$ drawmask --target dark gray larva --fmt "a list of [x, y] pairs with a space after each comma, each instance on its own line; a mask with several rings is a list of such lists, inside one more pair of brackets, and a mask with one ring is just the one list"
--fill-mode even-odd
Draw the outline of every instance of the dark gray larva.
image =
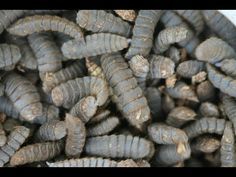
[[7, 142], [5, 145], [0, 148], [0, 167], [3, 167], [10, 159], [25, 141], [29, 136], [30, 130], [27, 128], [23, 126], [16, 126], [12, 131], [8, 137]]
[[86, 142], [85, 148], [85, 152], [89, 155], [99, 156], [103, 157], [120, 158], [128, 158], [137, 159], [146, 158], [150, 158], [153, 156], [154, 152], [154, 146], [152, 142], [143, 138], [137, 137], [139, 136], [123, 135], [112, 135], [108, 136], [107, 135], [103, 136], [88, 138]]
[[156, 25], [158, 22], [163, 12], [162, 10], [140, 10], [137, 17], [135, 21], [135, 24], [132, 32], [133, 32], [132, 40], [131, 41], [131, 45], [128, 51], [125, 55], [125, 58], [131, 59], [133, 56], [137, 55], [141, 55], [145, 57], [148, 55], [151, 50], [153, 42], [153, 36]]
[[53, 142], [50, 142], [38, 143], [25, 146], [18, 150], [12, 157], [10, 161], [10, 165], [13, 166], [23, 165], [29, 163], [43, 161], [49, 160], [60, 154], [63, 149], [64, 145], [65, 144], [61, 141], [57, 141]]
[[107, 118], [111, 112], [110, 110], [106, 109], [101, 109], [97, 111], [95, 115], [95, 116], [92, 117], [89, 121], [89, 123], [93, 124], [91, 123], [97, 123]]
[[96, 98], [92, 96], [88, 96], [86, 97], [85, 97], [80, 100], [71, 108], [69, 113], [73, 116], [75, 117], [79, 117], [84, 123], [87, 123], [95, 114], [97, 110], [97, 107]]
[[225, 93], [233, 97], [236, 97], [236, 91], [235, 93], [236, 87], [236, 80], [235, 80], [231, 77], [227, 76], [223, 74], [219, 71], [213, 66], [211, 64], [207, 64], [207, 65], [208, 78], [214, 86], [224, 93]]
[[218, 107], [214, 104], [210, 102], [204, 102], [200, 104], [199, 110], [200, 114], [204, 117], [219, 117], [220, 115], [220, 113]]
[[221, 167], [235, 167], [236, 165], [235, 148], [235, 140], [233, 128], [232, 123], [229, 121], [227, 121], [225, 125], [225, 127], [223, 135], [221, 140], [220, 157], [221, 163]]
[[6, 133], [4, 129], [2, 124], [0, 122], [0, 147], [1, 147], [6, 144], [7, 140]]
[[168, 50], [166, 51], [166, 55], [176, 64], [178, 64], [183, 58], [183, 49], [179, 49], [174, 46], [170, 46]]
[[88, 127], [87, 130], [87, 136], [98, 136], [105, 135], [109, 133], [117, 127], [120, 123], [120, 121], [118, 117], [111, 116], [111, 117], [106, 118], [108, 119], [103, 120], [100, 122], [94, 125]]
[[212, 85], [210, 81], [206, 80], [207, 81], [202, 82], [198, 85], [197, 86], [196, 91], [198, 98], [201, 102], [208, 101], [210, 101], [214, 99], [216, 94], [216, 90], [214, 86]]
[[231, 46], [221, 39], [216, 37], [213, 37], [209, 38], [204, 41], [196, 48], [195, 53], [197, 59], [203, 61], [208, 62], [213, 64], [218, 62], [226, 58], [232, 58], [236, 56], [236, 54], [234, 50]]
[[35, 16], [30, 16], [20, 19], [8, 28], [7, 30], [10, 34], [20, 36], [25, 36], [30, 35], [34, 33], [40, 32], [49, 31], [61, 32], [70, 36], [80, 41], [83, 40], [83, 34], [80, 27], [76, 24], [74, 22], [70, 21], [65, 18], [62, 18], [58, 16], [48, 15], [33, 15]]
[[8, 98], [12, 101], [14, 106], [26, 122], [27, 121], [32, 122], [37, 116], [41, 116], [43, 113], [43, 107], [41, 102], [40, 101], [40, 96], [37, 90], [37, 89], [31, 82], [20, 75], [15, 73], [9, 73], [9, 74], [5, 76], [4, 81], [3, 79], [5, 86], [5, 93]]
[[186, 78], [190, 78], [192, 77], [201, 71], [204, 70], [205, 66], [204, 62], [199, 61], [195, 60], [187, 60], [189, 61], [185, 61], [179, 64], [176, 71], [178, 75], [180, 75], [182, 77]]
[[207, 133], [216, 134], [222, 135], [225, 127], [225, 123], [226, 123], [225, 119], [221, 119], [213, 117], [204, 117], [202, 118], [197, 120], [191, 124], [184, 128], [184, 130], [189, 138], [190, 139], [191, 139], [200, 135], [203, 134]]
[[216, 63], [216, 66], [220, 67], [221, 70], [225, 73], [227, 73], [225, 74], [234, 78], [236, 78], [236, 60], [234, 59], [225, 59], [219, 63]]
[[175, 103], [174, 99], [167, 94], [164, 94], [163, 100], [162, 98], [161, 100], [162, 104], [162, 108], [165, 113], [168, 114], [171, 110], [175, 108]]
[[124, 21], [120, 18], [115, 16], [114, 15], [103, 10], [79, 10], [77, 14], [76, 22], [78, 23], [80, 27], [93, 32], [96, 33], [102, 32], [109, 33], [117, 34], [123, 36], [128, 37], [131, 31], [131, 27], [129, 23]]
[[166, 121], [167, 124], [171, 126], [176, 127], [178, 128], [182, 126], [188, 122], [195, 120], [197, 115], [194, 110], [191, 109], [187, 107], [183, 106], [180, 106], [173, 108], [168, 115]]
[[0, 69], [3, 70], [9, 71], [14, 69], [16, 64], [18, 63], [21, 58], [21, 53], [20, 49], [16, 45], [8, 44], [0, 44]]
[[52, 91], [52, 97], [53, 101], [56, 106], [62, 106], [66, 108], [70, 108], [74, 105], [82, 98], [86, 96], [92, 95], [96, 98], [96, 102], [98, 106], [102, 106], [106, 101], [107, 100], [109, 95], [109, 91], [108, 86], [106, 81], [100, 78], [88, 76], [81, 78], [77, 78], [73, 80], [70, 80], [55, 87]]
[[87, 35], [85, 38], [85, 43], [82, 43], [76, 40], [69, 40], [68, 42], [64, 43], [61, 49], [63, 53], [64, 56], [71, 59], [80, 59], [86, 57], [95, 56], [108, 53], [116, 52], [124, 49], [128, 47], [128, 41], [129, 40], [124, 37], [118, 35], [107, 33], [96, 33], [91, 35]]
[[66, 114], [65, 120], [66, 124], [67, 131], [67, 135], [65, 148], [65, 152], [68, 157], [79, 157], [84, 148], [86, 137], [86, 129], [84, 124], [79, 118], [71, 116], [70, 114]]
[[137, 82], [133, 75], [132, 70], [128, 68], [128, 65], [120, 54], [116, 53], [117, 54], [106, 54], [101, 57], [101, 65], [106, 77], [106, 78], [113, 90], [113, 94], [117, 96], [117, 106], [120, 110], [125, 118], [129, 121], [129, 123], [138, 129], [141, 130], [144, 128], [145, 124], [150, 118], [150, 110], [146, 99], [143, 94], [143, 91], [138, 87]]

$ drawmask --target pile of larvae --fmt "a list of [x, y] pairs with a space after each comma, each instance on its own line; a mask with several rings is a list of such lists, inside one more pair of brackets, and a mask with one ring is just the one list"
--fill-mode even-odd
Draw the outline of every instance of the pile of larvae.
[[7, 167], [164, 167], [236, 167], [235, 141], [236, 127], [236, 27], [223, 15], [216, 10], [0, 10], [0, 167]]

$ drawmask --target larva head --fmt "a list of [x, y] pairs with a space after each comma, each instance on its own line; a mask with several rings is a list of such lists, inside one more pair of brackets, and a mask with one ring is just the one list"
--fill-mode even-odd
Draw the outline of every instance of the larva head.
[[61, 50], [63, 54], [66, 58], [75, 59], [77, 59], [78, 58], [77, 53], [78, 48], [80, 48], [81, 42], [82, 41], [78, 41], [73, 39], [71, 40], [69, 40], [62, 45]]
[[147, 75], [149, 71], [149, 63], [147, 59], [140, 55], [135, 55], [137, 56], [132, 57], [130, 61], [129, 62], [130, 67], [132, 70], [135, 76], [140, 77], [142, 77], [147, 76]]
[[80, 27], [85, 28], [88, 24], [90, 17], [91, 13], [92, 15], [92, 10], [79, 10], [77, 14], [76, 21], [77, 25], [78, 23]]
[[37, 103], [33, 103], [30, 105], [30, 109], [29, 107], [26, 107], [22, 110], [21, 110], [20, 114], [25, 121], [32, 122], [34, 121], [36, 117], [44, 115], [43, 114], [43, 108], [42, 103], [38, 102]]
[[61, 87], [56, 87], [52, 90], [51, 95], [53, 103], [57, 106], [61, 106], [62, 105], [64, 100], [64, 96], [63, 91], [59, 88]]
[[188, 159], [190, 157], [191, 153], [191, 149], [189, 143], [188, 142], [182, 143], [184, 142], [180, 143], [177, 145], [177, 149], [176, 149], [178, 154], [182, 156], [183, 159]]

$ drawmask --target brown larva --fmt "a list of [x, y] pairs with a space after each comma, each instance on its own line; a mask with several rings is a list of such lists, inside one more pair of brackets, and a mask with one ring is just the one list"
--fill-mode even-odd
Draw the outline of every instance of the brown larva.
[[116, 14], [117, 14], [124, 20], [131, 21], [129, 22], [134, 22], [135, 19], [137, 14], [136, 14], [135, 10], [114, 10]]

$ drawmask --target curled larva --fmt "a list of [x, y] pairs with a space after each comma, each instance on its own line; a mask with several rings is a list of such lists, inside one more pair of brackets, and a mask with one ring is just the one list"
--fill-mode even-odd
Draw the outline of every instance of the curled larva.
[[89, 120], [89, 124], [96, 123], [97, 123], [107, 118], [111, 112], [110, 110], [106, 109], [101, 109], [99, 110], [98, 110], [94, 116]]
[[219, 109], [218, 109], [217, 105], [214, 104], [210, 102], [204, 102], [200, 105], [199, 110], [200, 114], [204, 117], [219, 117], [220, 115]]
[[133, 34], [132, 36], [131, 45], [128, 50], [129, 51], [125, 54], [125, 58], [131, 59], [133, 56], [137, 55], [141, 55], [145, 57], [148, 55], [151, 50], [153, 42], [153, 36], [156, 24], [157, 24], [160, 18], [163, 13], [163, 10], [140, 10], [137, 17], [135, 21], [135, 24], [132, 33]]
[[135, 18], [136, 18], [136, 14], [135, 10], [114, 10], [116, 14], [118, 14], [122, 19], [127, 21], [134, 22]]
[[232, 58], [236, 56], [236, 54], [234, 50], [231, 46], [221, 39], [216, 37], [212, 37], [207, 39], [206, 40], [199, 44], [195, 51], [195, 55], [198, 60], [208, 62], [213, 64], [218, 62], [226, 58]]
[[4, 146], [6, 144], [7, 140], [6, 132], [5, 131], [2, 124], [0, 122], [0, 147]]
[[216, 90], [214, 86], [212, 85], [210, 81], [206, 80], [207, 81], [201, 82], [201, 83], [197, 85], [196, 90], [197, 95], [199, 100], [202, 102], [206, 101], [210, 101], [214, 99], [216, 94]]
[[138, 137], [138, 136], [125, 135], [119, 134], [121, 135], [112, 135], [106, 136], [108, 135], [89, 138], [86, 141], [85, 150], [86, 154], [91, 155], [104, 157], [117, 158], [130, 158], [135, 159], [150, 158], [153, 156], [154, 152], [154, 144], [150, 141], [146, 139]]
[[102, 32], [106, 33], [110, 33], [117, 34], [123, 36], [128, 37], [131, 31], [131, 25], [127, 22], [124, 21], [120, 18], [115, 16], [111, 13], [107, 13], [106, 11], [102, 10], [79, 10], [77, 14], [76, 20], [77, 24], [79, 24], [80, 27], [93, 32], [96, 33]]
[[229, 76], [236, 78], [236, 60], [234, 59], [225, 59], [219, 63], [216, 63], [216, 66], [220, 67], [221, 70]]
[[80, 59], [86, 57], [101, 55], [103, 54], [115, 52], [122, 50], [128, 47], [128, 39], [119, 35], [112, 34], [108, 33], [94, 33], [96, 34], [87, 35], [85, 38], [85, 43], [82, 43], [76, 40], [69, 40], [68, 42], [64, 43], [61, 49], [63, 53], [64, 56], [71, 59]]
[[181, 127], [188, 122], [195, 120], [197, 115], [194, 110], [191, 109], [187, 107], [183, 106], [180, 106], [173, 108], [168, 115], [166, 121], [167, 124], [171, 126], [179, 128], [180, 127]]
[[62, 32], [80, 41], [83, 39], [83, 34], [80, 27], [76, 24], [74, 22], [70, 21], [65, 18], [62, 18], [58, 16], [48, 15], [33, 15], [35, 16], [30, 16], [23, 18], [20, 19], [10, 26], [7, 30], [10, 34], [20, 36], [26, 36], [34, 33], [48, 31]]

